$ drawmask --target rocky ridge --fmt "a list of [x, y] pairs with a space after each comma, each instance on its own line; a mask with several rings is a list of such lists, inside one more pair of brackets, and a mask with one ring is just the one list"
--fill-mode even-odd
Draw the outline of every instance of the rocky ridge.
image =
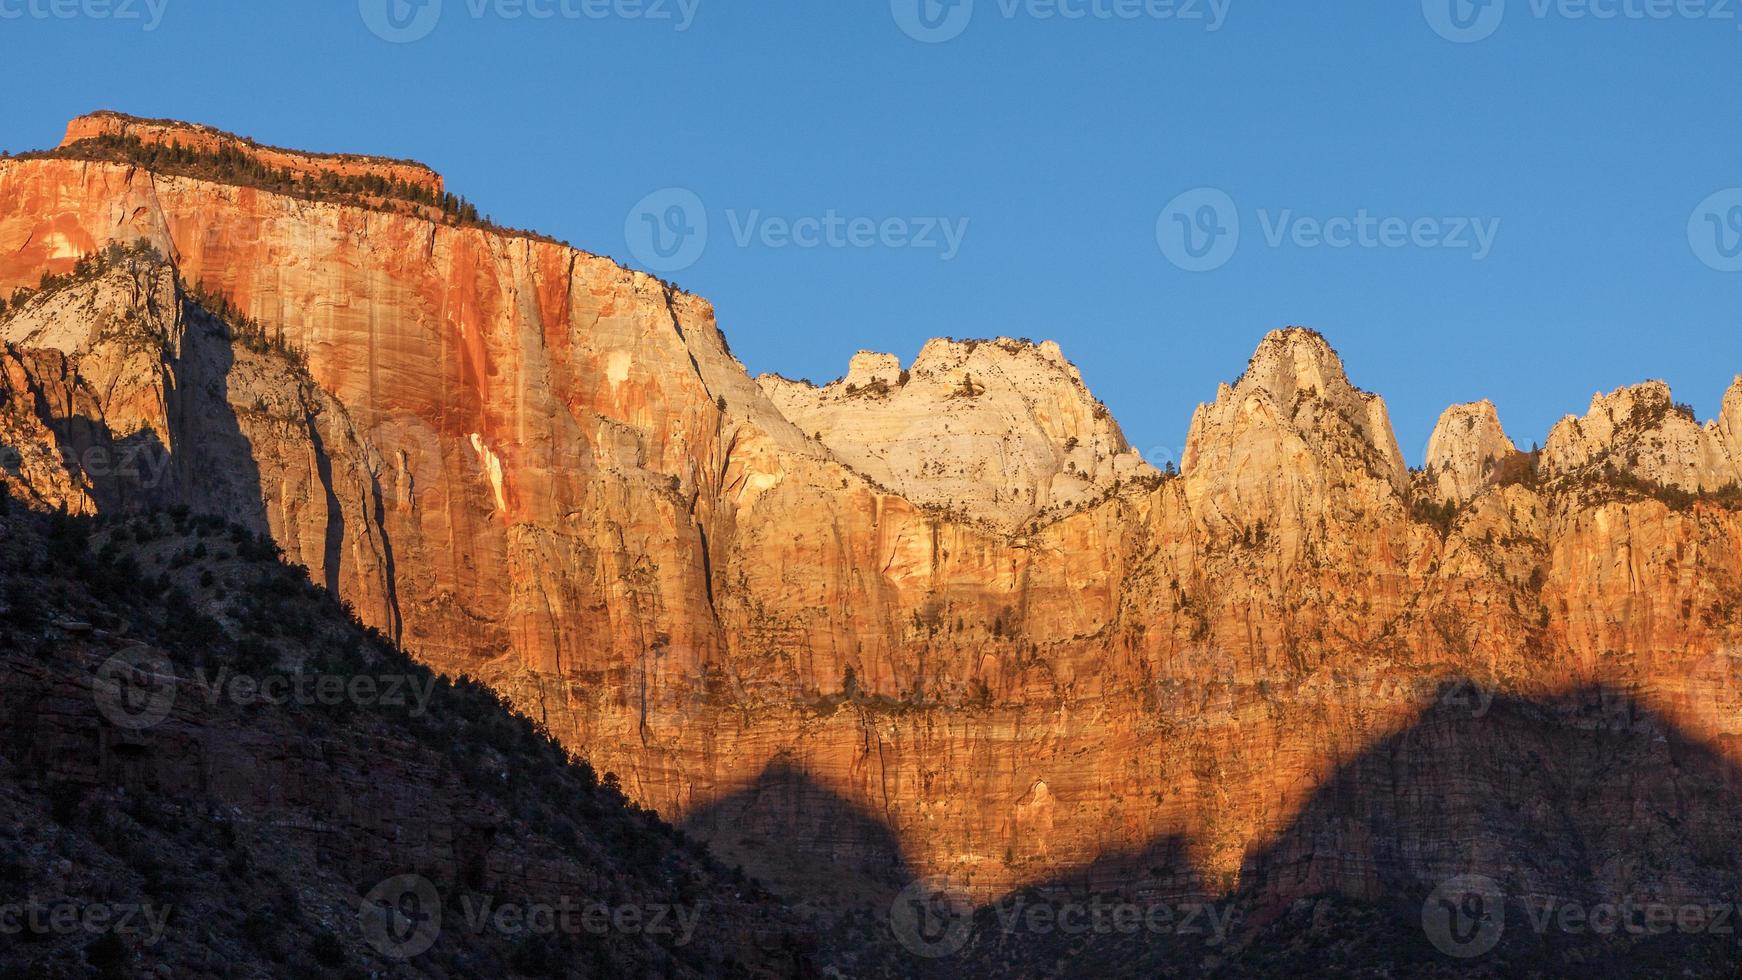
[[1483, 401], [1451, 406], [1440, 417], [1430, 437], [1426, 452], [1425, 469], [1441, 500], [1461, 504], [1473, 498], [1487, 483], [1497, 467], [1517, 454], [1517, 448], [1505, 434], [1493, 402]]
[[1701, 425], [1690, 408], [1674, 402], [1669, 387], [1658, 380], [1595, 395], [1584, 417], [1567, 416], [1552, 429], [1543, 450], [1543, 472], [1549, 476], [1570, 476], [1594, 469], [1613, 469], [1647, 482], [1694, 492], [1713, 491], [1742, 482], [1742, 379], [1740, 375], [1725, 395], [1719, 418]]
[[272, 147], [207, 126], [169, 120], [143, 119], [111, 111], [99, 111], [71, 120], [59, 147], [64, 149], [89, 140], [109, 138], [134, 139], [151, 146], [177, 146], [196, 152], [212, 154], [226, 151], [256, 161], [262, 166], [284, 170], [308, 180], [329, 172], [342, 177], [369, 177], [402, 182], [438, 197], [445, 191], [442, 177], [424, 164], [364, 155], [315, 153]]
[[[1539, 465], [1493, 466], [1504, 437], [1480, 409], [1437, 441], [1445, 520], [1425, 521], [1381, 399], [1356, 387], [1324, 338], [1297, 328], [1265, 336], [1243, 376], [1198, 409], [1178, 478], [1131, 478], [1071, 453], [1123, 454], [1117, 431], [1046, 347], [933, 342], [901, 383], [898, 361], [862, 354], [844, 379], [821, 389], [744, 373], [705, 302], [591, 255], [544, 242], [89, 161], [0, 161], [0, 290], [33, 284], [114, 240], [151, 242], [185, 282], [226, 300], [299, 353], [280, 378], [239, 351], [218, 388], [182, 379], [204, 361], [159, 343], [157, 378], [139, 389], [201, 396], [107, 398], [98, 383], [54, 409], [16, 395], [0, 430], [40, 441], [94, 428], [170, 434], [172, 455], [195, 460], [206, 438], [175, 440], [180, 425], [251, 432], [224, 468], [258, 477], [215, 497], [203, 477], [174, 483], [179, 503], [204, 511], [258, 498], [260, 526], [428, 665], [484, 679], [651, 805], [785, 890], [821, 903], [886, 900], [908, 877], [937, 873], [978, 901], [1066, 877], [1158, 897], [1242, 895], [1271, 911], [1313, 894], [1383, 897], [1476, 869], [1517, 887], [1710, 893], [1731, 880], [1704, 856], [1720, 837], [1657, 820], [1662, 807], [1624, 794], [1597, 813], [1556, 823], [1568, 853], [1627, 853], [1618, 824], [1669, 842], [1640, 864], [1606, 863], [1579, 875], [1535, 862], [1534, 824], [1483, 802], [1522, 776], [1476, 763], [1497, 750], [1478, 738], [1465, 766], [1432, 759], [1436, 728], [1402, 739], [1452, 691], [1505, 698], [1571, 732], [1586, 724], [1734, 759], [1739, 695], [1731, 652], [1742, 638], [1742, 519], [1724, 494], [1742, 399], [1733, 388], [1719, 421], [1697, 427], [1653, 389], [1556, 429]], [[101, 311], [150, 293], [117, 278], [5, 329], [25, 391], [51, 390], [44, 372], [59, 362], [94, 380], [145, 371], [99, 343]], [[968, 469], [925, 470], [957, 426], [1000, 484], [975, 489]], [[1626, 765], [1706, 784], [1725, 768], [1647, 754]], [[1381, 821], [1364, 795], [1383, 771], [1396, 798], [1436, 802]], [[1575, 812], [1578, 772], [1535, 786], [1532, 806]], [[1012, 532], [1011, 485], [1065, 506]], [[46, 502], [67, 491], [42, 472], [9, 476]], [[89, 473], [61, 474], [101, 510], [107, 491]], [[1629, 692], [1621, 721], [1603, 714], [1604, 694]], [[909, 431], [926, 405], [935, 429]]]
[[841, 461], [912, 502], [947, 509], [1008, 532], [1043, 516], [1065, 514], [1110, 492], [1123, 481], [1159, 477], [1129, 446], [1105, 407], [1092, 396], [1057, 345], [1001, 338], [987, 341], [930, 340], [907, 370], [894, 355], [861, 352], [853, 357], [847, 375], [823, 387], [765, 374], [756, 380], [781, 414], [825, 445]]

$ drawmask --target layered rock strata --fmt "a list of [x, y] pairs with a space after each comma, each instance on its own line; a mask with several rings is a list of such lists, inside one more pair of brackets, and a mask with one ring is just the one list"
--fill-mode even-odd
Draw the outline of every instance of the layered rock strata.
[[[1266, 336], [1242, 377], [1197, 410], [1179, 477], [1163, 480], [1138, 461], [1055, 346], [933, 341], [907, 371], [889, 356], [859, 356], [846, 378], [822, 388], [748, 375], [729, 352], [708, 303], [597, 256], [536, 240], [91, 161], [0, 161], [0, 295], [115, 242], [148, 241], [171, 266], [119, 271], [32, 299], [2, 322], [9, 379], [0, 432], [29, 445], [92, 439], [159, 441], [172, 461], [163, 482], [139, 488], [80, 470], [8, 472], [41, 501], [100, 508], [166, 501], [241, 514], [430, 666], [486, 680], [643, 801], [781, 886], [815, 896], [874, 894], [933, 871], [982, 899], [1071, 872], [1154, 894], [1221, 892], [1262, 874], [1276, 900], [1331, 887], [1359, 894], [1461, 868], [1513, 868], [1520, 837], [1475, 838], [1450, 822], [1431, 851], [1400, 850], [1316, 791], [1439, 704], [1446, 689], [1532, 700], [1603, 684], [1635, 692], [1666, 726], [1727, 756], [1735, 750], [1742, 519], [1721, 501], [1646, 494], [1642, 485], [1715, 492], [1734, 476], [1742, 387], [1708, 427], [1616, 403], [1557, 430], [1527, 479], [1490, 479], [1499, 429], [1439, 440], [1440, 488], [1460, 506], [1444, 527], [1414, 517], [1414, 487], [1380, 397], [1355, 388], [1324, 338], [1297, 328]], [[173, 300], [174, 276], [257, 322], [283, 346], [252, 352]], [[1406, 792], [1442, 800], [1461, 820], [1480, 809], [1481, 786], [1397, 749]], [[1292, 860], [1253, 860], [1282, 840]], [[1609, 482], [1603, 459], [1639, 478]]]

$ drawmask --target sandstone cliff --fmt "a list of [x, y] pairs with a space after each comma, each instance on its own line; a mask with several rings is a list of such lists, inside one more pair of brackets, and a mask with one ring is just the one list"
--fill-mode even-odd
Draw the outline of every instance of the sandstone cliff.
[[[1443, 524], [1423, 520], [1382, 399], [1357, 388], [1324, 338], [1298, 327], [1265, 336], [1242, 377], [1196, 411], [1180, 476], [1161, 480], [1139, 463], [1056, 347], [933, 341], [907, 371], [888, 354], [856, 357], [847, 377], [823, 388], [745, 374], [705, 302], [603, 259], [545, 241], [98, 161], [0, 161], [0, 295], [117, 241], [148, 241], [174, 271], [116, 274], [38, 298], [3, 322], [14, 391], [67, 391], [58, 402], [12, 395], [0, 432], [36, 446], [94, 431], [163, 441], [177, 500], [201, 510], [239, 510], [428, 665], [484, 679], [648, 803], [787, 890], [822, 900], [889, 894], [909, 875], [942, 873], [976, 899], [1069, 874], [1157, 895], [1253, 893], [1275, 906], [1328, 890], [1369, 897], [1476, 868], [1500, 876], [1529, 865], [1527, 834], [1483, 829], [1485, 786], [1469, 769], [1433, 765], [1404, 733], [1452, 692], [1569, 706], [1549, 713], [1576, 728], [1585, 689], [1622, 689], [1679, 738], [1733, 758], [1739, 695], [1729, 651], [1742, 635], [1742, 521], [1721, 490], [1735, 480], [1742, 384], [1710, 427], [1683, 419], [1658, 387], [1610, 396], [1551, 434], [1541, 467], [1494, 473], [1507, 439], [1485, 410], [1450, 415], [1433, 453], [1438, 493], [1455, 505]], [[1317, 792], [1354, 764], [1393, 768], [1405, 795], [1444, 802], [1420, 847], [1399, 848], [1356, 795]], [[159, 301], [175, 278], [231, 305], [296, 354], [202, 348], [214, 334]], [[1599, 886], [1693, 889], [1695, 859], [1672, 847], [1643, 864], [1603, 863]], [[128, 507], [87, 472], [9, 474], [43, 499]], [[104, 341], [103, 323], [132, 307], [152, 349]], [[1632, 813], [1644, 833], [1675, 834], [1667, 820]], [[1577, 845], [1609, 852], [1616, 840], [1584, 829]]]
[[1490, 401], [1484, 401], [1452, 406], [1443, 413], [1432, 432], [1426, 451], [1425, 468], [1441, 499], [1461, 504], [1475, 496], [1490, 479], [1498, 465], [1514, 456], [1518, 451], [1501, 426], [1495, 406]]
[[1547, 475], [1571, 475], [1595, 469], [1613, 469], [1652, 483], [1698, 492], [1742, 483], [1742, 461], [1737, 434], [1742, 431], [1742, 380], [1740, 376], [1726, 395], [1719, 419], [1701, 426], [1689, 408], [1674, 403], [1668, 386], [1657, 380], [1593, 396], [1589, 410], [1583, 418], [1567, 417], [1553, 428], [1544, 447], [1543, 468]]
[[992, 342], [932, 340], [905, 371], [894, 355], [861, 352], [853, 358], [846, 376], [823, 387], [764, 374], [757, 381], [782, 415], [819, 440], [842, 461], [913, 502], [943, 508], [1008, 532], [1044, 515], [1066, 513], [1107, 494], [1123, 480], [1160, 476], [1132, 451], [1104, 406], [1090, 395], [1079, 374], [1056, 345], [1001, 338]]

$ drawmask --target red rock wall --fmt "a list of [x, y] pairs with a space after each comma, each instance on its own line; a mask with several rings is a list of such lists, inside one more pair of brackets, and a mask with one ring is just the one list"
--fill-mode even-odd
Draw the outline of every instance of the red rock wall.
[[[312, 504], [303, 443], [256, 441], [267, 520], [277, 538], [431, 665], [487, 679], [672, 820], [690, 819], [753, 870], [812, 889], [897, 855], [910, 871], [947, 871], [982, 896], [1093, 865], [1092, 874], [1179, 890], [1228, 887], [1338, 772], [1435, 706], [1440, 682], [1465, 678], [1522, 696], [1552, 696], [1595, 682], [1625, 686], [1699, 738], [1731, 750], [1735, 683], [1712, 660], [1736, 640], [1742, 525], [1731, 510], [1592, 501], [1574, 493], [1512, 487], [1479, 496], [1446, 535], [1410, 518], [1383, 403], [1350, 390], [1333, 356], [1301, 335], [1279, 334], [1269, 359], [1199, 415], [1186, 475], [1155, 489], [1134, 489], [1020, 539], [938, 516], [871, 486], [784, 420], [726, 350], [710, 306], [602, 258], [536, 241], [90, 162], [0, 162], [0, 293], [114, 239], [150, 238], [195, 280], [306, 348], [312, 380], [345, 421], [322, 441], [344, 447], [353, 482], [340, 492], [345, 536], [385, 542], [380, 562], [353, 547], [336, 571], [323, 563], [333, 514]], [[1278, 894], [1330, 883], [1371, 892], [1380, 872], [1370, 841], [1356, 835], [1309, 853], [1311, 871]], [[1475, 805], [1454, 774], [1422, 770], [1414, 789]], [[845, 808], [837, 838], [804, 829], [820, 798]], [[849, 667], [861, 697], [841, 703]]]

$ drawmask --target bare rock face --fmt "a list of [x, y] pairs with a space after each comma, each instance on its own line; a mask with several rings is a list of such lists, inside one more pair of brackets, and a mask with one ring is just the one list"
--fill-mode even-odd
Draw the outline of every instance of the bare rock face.
[[1582, 418], [1566, 417], [1551, 430], [1543, 452], [1543, 474], [1550, 476], [1573, 476], [1606, 469], [1624, 473], [1641, 480], [1694, 492], [1716, 490], [1742, 481], [1742, 455], [1736, 454], [1736, 417], [1742, 410], [1742, 385], [1733, 385], [1726, 397], [1720, 420], [1700, 425], [1689, 408], [1674, 403], [1669, 387], [1659, 380], [1594, 395], [1588, 412]]
[[[105, 163], [52, 158], [0, 160], [0, 292], [31, 285], [112, 241], [151, 241], [174, 271], [106, 276], [9, 313], [0, 436], [37, 446], [105, 430], [165, 441], [172, 461], [160, 490], [43, 469], [6, 473], [45, 500], [86, 495], [97, 510], [132, 506], [135, 490], [252, 515], [314, 576], [434, 668], [485, 680], [648, 805], [704, 834], [724, 854], [800, 895], [893, 888], [905, 876], [938, 872], [981, 899], [1073, 873], [1167, 897], [1251, 888], [1277, 902], [1329, 889], [1366, 895], [1471, 869], [1501, 874], [1530, 861], [1528, 836], [1489, 826], [1487, 780], [1512, 785], [1511, 769], [1425, 764], [1449, 727], [1399, 740], [1453, 690], [1552, 704], [1566, 731], [1584, 724], [1582, 691], [1613, 684], [1680, 733], [1733, 752], [1739, 687], [1720, 651], [1742, 645], [1742, 518], [1716, 498], [1670, 503], [1602, 483], [1604, 460], [1672, 486], [1713, 488], [1735, 479], [1742, 383], [1711, 427], [1680, 420], [1664, 392], [1630, 394], [1557, 429], [1543, 467], [1598, 477], [1591, 493], [1565, 493], [1556, 481], [1502, 485], [1467, 499], [1446, 527], [1411, 517], [1408, 475], [1381, 399], [1356, 387], [1323, 337], [1297, 327], [1266, 336], [1240, 379], [1197, 410], [1179, 478], [1150, 478], [1055, 346], [932, 341], [905, 373], [892, 355], [860, 354], [842, 380], [821, 388], [747, 373], [728, 351], [709, 304], [604, 259], [542, 240]], [[1460, 495], [1505, 440], [1478, 417], [1466, 438], [1453, 423], [1435, 448]], [[173, 296], [176, 275], [286, 339], [257, 351]], [[1361, 801], [1374, 772], [1396, 781], [1384, 800], [1437, 800], [1384, 817]], [[1663, 808], [1628, 798], [1588, 823], [1613, 828]], [[1683, 881], [1695, 864], [1677, 851], [1654, 867]], [[1551, 866], [1518, 887], [1572, 888]], [[1613, 845], [1615, 831], [1590, 830], [1589, 849]]]
[[908, 371], [894, 355], [862, 352], [852, 358], [847, 376], [821, 388], [767, 374], [757, 380], [781, 414], [822, 442], [842, 462], [916, 503], [943, 508], [1008, 532], [1044, 514], [1058, 516], [1106, 494], [1123, 479], [1158, 475], [1132, 451], [1104, 406], [1089, 393], [1076, 369], [1055, 345], [1000, 338], [994, 341], [929, 341]]
[[1494, 405], [1489, 400], [1451, 406], [1442, 415], [1430, 437], [1425, 461], [1428, 474], [1442, 500], [1459, 503], [1469, 500], [1485, 485], [1496, 465], [1517, 453], [1516, 447], [1504, 432]]
[[257, 532], [271, 532], [290, 559], [309, 569], [314, 580], [348, 596], [386, 631], [398, 629], [398, 616], [385, 572], [392, 556], [379, 531], [377, 468], [341, 405], [312, 382], [292, 351], [256, 338], [242, 338], [186, 296], [171, 267], [157, 259], [130, 254], [86, 277], [33, 298], [0, 320], [0, 334], [20, 368], [20, 386], [46, 406], [32, 458], [59, 462], [71, 487], [41, 483], [51, 502], [78, 511], [180, 506], [223, 515]]
[[1716, 422], [1717, 436], [1726, 455], [1733, 461], [1742, 461], [1742, 376], [1737, 376], [1722, 400], [1720, 415]]
[[866, 389], [879, 384], [891, 387], [903, 384], [901, 376], [903, 372], [900, 361], [895, 355], [864, 351], [860, 351], [850, 360], [848, 374], [843, 381], [857, 389]]
[[1239, 381], [1219, 388], [1215, 402], [1200, 406], [1194, 415], [1182, 461], [1187, 499], [1195, 516], [1214, 532], [1243, 534], [1263, 528], [1283, 532], [1285, 552], [1300, 554], [1307, 536], [1321, 533], [1329, 504], [1351, 493], [1371, 508], [1391, 507], [1408, 483], [1407, 471], [1381, 398], [1352, 386], [1334, 349], [1315, 331], [1293, 328], [1273, 332], [1263, 339]]
[[23, 306], [0, 324], [0, 340], [19, 347], [52, 350], [74, 356], [72, 363], [96, 403], [109, 439], [119, 441], [137, 438], [163, 446], [169, 445], [168, 406], [172, 388], [165, 385], [163, 361], [179, 356], [186, 327], [177, 288], [169, 268], [113, 269], [101, 284], [55, 291]]
[[[1231, 453], [1250, 441], [1270, 441], [1278, 448], [1274, 454], [1249, 456], [1233, 469], [1266, 470], [1280, 464], [1292, 453], [1304, 451], [1320, 459], [1344, 458], [1366, 469], [1370, 477], [1402, 488], [1407, 482], [1407, 472], [1382, 399], [1350, 384], [1339, 357], [1320, 334], [1296, 327], [1272, 332], [1263, 339], [1243, 375], [1232, 386], [1222, 385], [1213, 404], [1201, 405], [1194, 417], [1181, 471], [1190, 477], [1194, 474], [1222, 477]], [[1264, 440], [1250, 440], [1250, 434], [1262, 434]]]
[[62, 383], [67, 375], [65, 358], [53, 352], [6, 349], [0, 353], [0, 483], [10, 495], [45, 509], [62, 509], [78, 515], [97, 513], [97, 506], [91, 495], [92, 486], [83, 473], [90, 463], [39, 415], [41, 404], [66, 406], [75, 394]]

